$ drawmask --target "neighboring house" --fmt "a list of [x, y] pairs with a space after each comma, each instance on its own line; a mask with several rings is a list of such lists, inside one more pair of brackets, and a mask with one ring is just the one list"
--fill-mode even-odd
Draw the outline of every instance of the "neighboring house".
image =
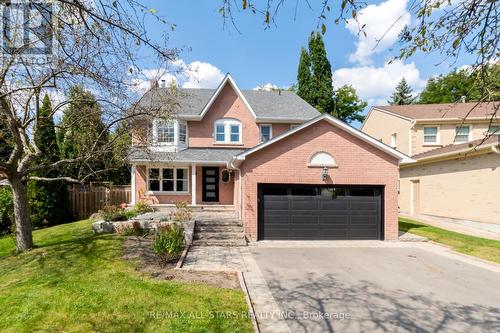
[[[411, 161], [408, 157], [331, 116], [321, 115], [312, 107], [292, 92], [240, 90], [228, 73], [216, 90], [198, 89], [180, 89], [179, 110], [170, 122], [155, 121], [151, 127], [151, 140], [147, 146], [135, 146], [131, 151], [132, 177], [132, 201], [146, 200], [155, 205], [164, 205], [186, 200], [191, 206], [212, 204], [232, 206], [242, 219], [246, 236], [251, 239], [398, 239], [397, 214], [397, 191], [398, 163]], [[153, 104], [151, 99], [165, 88], [155, 86], [141, 99]]]
[[400, 188], [399, 203], [401, 212], [414, 215], [422, 214], [500, 224], [500, 152], [499, 147], [500, 119], [493, 115], [498, 114], [499, 102], [490, 103], [473, 103], [385, 106], [373, 107], [362, 125], [362, 131], [388, 144], [413, 158], [416, 162], [400, 165]]

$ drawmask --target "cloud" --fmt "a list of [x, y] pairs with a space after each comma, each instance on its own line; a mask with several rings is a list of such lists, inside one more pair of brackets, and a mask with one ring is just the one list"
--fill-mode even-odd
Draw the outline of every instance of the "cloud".
[[146, 92], [151, 86], [151, 82], [155, 81], [161, 83], [163, 80], [167, 86], [173, 82], [184, 88], [216, 88], [220, 83], [224, 77], [223, 72], [218, 68], [210, 63], [198, 61], [194, 61], [190, 63], [186, 63], [181, 59], [177, 59], [169, 64], [170, 70], [155, 68], [139, 70], [130, 75], [129, 85], [129, 89], [137, 93], [142, 94]]
[[[410, 23], [410, 13], [406, 10], [407, 0], [388, 0], [378, 5], [370, 5], [359, 11], [357, 18], [358, 22], [353, 19], [348, 20], [346, 27], [351, 33], [356, 35], [358, 39], [356, 43], [356, 51], [349, 55], [349, 61], [356, 62], [364, 65], [372, 63], [370, 57], [391, 47], [398, 40], [398, 35], [403, 28]], [[366, 38], [363, 33], [359, 33], [359, 28], [364, 25], [366, 26], [362, 29], [366, 32]], [[378, 39], [380, 41], [377, 46]]]
[[268, 91], [278, 90], [280, 89], [285, 90], [289, 88], [280, 87], [274, 84], [270, 83], [266, 83], [266, 84], [259, 85], [253, 88], [253, 90]]
[[426, 81], [421, 79], [419, 71], [414, 62], [405, 65], [401, 60], [396, 60], [390, 64], [387, 62], [381, 67], [367, 66], [363, 66], [348, 68], [342, 68], [333, 72], [333, 81], [335, 88], [346, 84], [351, 85], [355, 88], [359, 96], [371, 105], [387, 104], [387, 100], [392, 93], [399, 82], [404, 77], [413, 90], [415, 96], [425, 85]]
[[188, 64], [181, 65], [184, 69], [182, 73], [186, 81], [182, 83], [182, 87], [187, 88], [216, 88], [220, 83], [225, 76], [221, 70], [215, 66], [209, 63], [199, 61], [195, 61]]

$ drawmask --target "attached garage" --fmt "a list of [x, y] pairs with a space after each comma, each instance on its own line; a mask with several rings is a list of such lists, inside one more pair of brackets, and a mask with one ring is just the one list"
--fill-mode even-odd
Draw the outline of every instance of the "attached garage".
[[383, 188], [371, 186], [327, 186], [305, 185], [269, 184], [259, 184], [259, 240], [350, 240], [383, 239], [382, 199]]
[[322, 115], [300, 126], [271, 139], [234, 157], [231, 164], [240, 174], [237, 182], [235, 203], [240, 212], [247, 237], [251, 240], [398, 240], [398, 163], [412, 161], [409, 157], [391, 148], [371, 137], [328, 115]]

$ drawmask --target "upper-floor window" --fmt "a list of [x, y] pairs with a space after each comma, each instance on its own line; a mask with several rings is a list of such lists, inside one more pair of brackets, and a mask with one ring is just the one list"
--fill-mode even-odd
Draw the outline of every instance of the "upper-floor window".
[[454, 141], [458, 143], [471, 141], [469, 139], [470, 130], [470, 126], [457, 126], [456, 129], [455, 139]]
[[300, 124], [291, 124], [290, 127], [290, 129], [292, 129], [296, 128], [300, 126]]
[[391, 147], [396, 148], [397, 144], [397, 133], [393, 133], [391, 136]]
[[264, 124], [260, 125], [260, 142], [264, 142], [270, 140], [272, 137], [272, 125], [268, 124]]
[[176, 145], [183, 144], [187, 144], [187, 124], [183, 122], [177, 120], [173, 120], [165, 121], [167, 120], [156, 119], [153, 124], [153, 142], [157, 144]]
[[241, 124], [238, 120], [232, 119], [221, 119], [216, 121], [214, 125], [215, 141], [217, 143], [238, 144], [242, 142], [241, 137], [241, 128], [242, 128]]
[[487, 133], [490, 134], [500, 135], [500, 125], [493, 125], [489, 126]]
[[424, 144], [437, 144], [438, 142], [438, 127], [434, 126], [427, 126], [425, 127], [424, 128]]

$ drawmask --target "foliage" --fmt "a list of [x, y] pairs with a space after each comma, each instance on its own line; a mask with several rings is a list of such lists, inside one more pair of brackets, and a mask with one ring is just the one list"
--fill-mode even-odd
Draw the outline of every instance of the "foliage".
[[184, 313], [188, 316], [203, 313], [244, 313], [248, 310], [242, 291], [214, 287], [200, 283], [160, 280], [139, 272], [134, 262], [123, 259], [124, 238], [116, 235], [93, 235], [90, 221], [80, 221], [34, 231], [33, 236], [37, 247], [21, 255], [10, 255], [15, 249], [14, 240], [10, 237], [0, 238], [0, 285], [2, 286], [0, 300], [0, 332], [128, 332], [132, 331], [149, 332], [253, 332], [251, 323], [247, 316], [198, 316], [196, 320], [188, 320], [179, 316], [164, 316], [152, 317], [150, 313], [156, 309], [170, 313]]
[[309, 47], [311, 62], [312, 82], [313, 90], [312, 92], [313, 96], [312, 105], [316, 107], [321, 113], [332, 113], [333, 103], [332, 94], [333, 90], [332, 73], [331, 66], [327, 56], [325, 46], [321, 34], [319, 32], [311, 34], [309, 41]]
[[172, 214], [172, 218], [174, 222], [186, 222], [190, 220], [192, 216], [192, 214], [191, 210], [188, 206], [188, 204], [186, 201], [182, 201], [175, 204], [176, 208]]
[[144, 235], [148, 232], [142, 228], [139, 221], [131, 221], [133, 222], [128, 222], [117, 225], [115, 225], [115, 232], [120, 235], [127, 236], [142, 236]]
[[108, 221], [125, 221], [133, 217], [137, 216], [137, 213], [133, 210], [127, 210], [123, 207], [118, 206], [114, 205], [110, 205], [103, 207], [98, 213], [103, 220]]
[[156, 254], [161, 258], [164, 263], [166, 263], [172, 260], [180, 255], [183, 249], [184, 245], [184, 232], [182, 228], [176, 224], [173, 224], [163, 229], [156, 234], [155, 239], [153, 243], [153, 249]]
[[357, 96], [356, 91], [351, 85], [345, 85], [335, 90], [334, 98], [335, 106], [333, 114], [336, 118], [341, 119], [349, 123], [355, 121], [362, 122], [365, 118], [362, 113], [367, 104], [366, 102], [362, 100]]
[[412, 93], [412, 89], [407, 83], [406, 79], [403, 77], [396, 87], [396, 88], [393, 94], [392, 94], [388, 103], [392, 105], [405, 105], [412, 104], [415, 98], [413, 97]]
[[[51, 181], [51, 182], [35, 180], [31, 180], [28, 184], [28, 200], [29, 200], [32, 224], [37, 227], [60, 224], [67, 222], [71, 219], [69, 207], [69, 200], [66, 182], [60, 181]], [[53, 113], [50, 97], [46, 94], [39, 112], [39, 118], [37, 124], [37, 129], [34, 135], [34, 142], [42, 154], [39, 163], [54, 163], [58, 161], [60, 157], [59, 147], [57, 142], [55, 129], [52, 115]], [[34, 172], [33, 175], [44, 177], [56, 177], [58, 172], [53, 170], [43, 171]]]
[[489, 66], [486, 71], [493, 80], [485, 82], [478, 79], [480, 72], [469, 68], [455, 70], [447, 74], [442, 75], [429, 79], [426, 86], [419, 96], [418, 103], [424, 104], [441, 103], [453, 103], [460, 102], [463, 96], [467, 102], [476, 102], [482, 100], [485, 95], [485, 91], [488, 91], [488, 95], [494, 100], [500, 100], [500, 64], [493, 66]]
[[133, 209], [138, 215], [150, 212], [154, 211], [153, 210], [153, 209], [147, 202], [140, 200], [142, 201], [139, 201], [135, 204]]
[[9, 187], [3, 185], [0, 189], [0, 236], [11, 233], [13, 230], [13, 208], [12, 193]]
[[483, 259], [492, 261], [500, 264], [500, 241], [491, 240], [462, 234], [427, 225], [407, 218], [399, 218], [399, 229], [403, 231], [423, 236], [434, 242], [440, 243], [450, 247], [459, 252], [477, 257]]
[[313, 101], [313, 90], [311, 70], [311, 62], [309, 54], [307, 50], [302, 46], [300, 55], [298, 71], [297, 76], [297, 85], [296, 89], [297, 95], [312, 105]]

